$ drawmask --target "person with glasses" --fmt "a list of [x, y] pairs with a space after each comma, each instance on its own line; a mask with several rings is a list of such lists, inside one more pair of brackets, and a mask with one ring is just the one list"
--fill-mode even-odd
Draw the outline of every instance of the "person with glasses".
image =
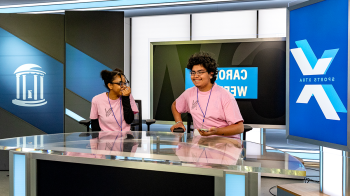
[[181, 118], [181, 113], [191, 113], [193, 120], [193, 125], [195, 130], [194, 134], [204, 136], [218, 135], [236, 138], [240, 139], [240, 135], [244, 130], [243, 119], [236, 101], [233, 95], [228, 91], [215, 83], [218, 71], [216, 61], [207, 53], [201, 52], [193, 55], [188, 59], [187, 69], [191, 70], [191, 80], [195, 86], [186, 90], [172, 104], [171, 109], [176, 123], [171, 128], [171, 132], [176, 128], [181, 128], [186, 130]]
[[104, 70], [101, 72], [101, 76], [108, 91], [95, 96], [92, 100], [91, 105], [90, 120], [91, 118], [91, 127], [93, 131], [130, 131], [130, 125], [134, 120], [134, 114], [139, 112], [136, 104], [134, 99], [131, 94], [131, 90], [129, 86], [128, 87], [129, 82], [124, 75], [122, 70], [116, 69], [113, 71]]

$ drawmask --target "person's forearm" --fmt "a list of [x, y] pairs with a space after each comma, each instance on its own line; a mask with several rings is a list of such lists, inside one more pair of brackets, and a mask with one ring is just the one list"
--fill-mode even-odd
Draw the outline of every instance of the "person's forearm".
[[175, 122], [183, 121], [182, 120], [181, 115], [176, 109], [176, 101], [174, 101], [171, 107], [171, 108]]
[[127, 124], [131, 124], [134, 120], [134, 114], [131, 107], [130, 100], [129, 96], [122, 96], [122, 101], [123, 109], [124, 119]]
[[219, 135], [226, 136], [240, 134], [244, 132], [244, 127], [243, 122], [238, 122], [238, 123], [224, 127], [220, 128], [217, 128], [217, 132], [216, 135]]

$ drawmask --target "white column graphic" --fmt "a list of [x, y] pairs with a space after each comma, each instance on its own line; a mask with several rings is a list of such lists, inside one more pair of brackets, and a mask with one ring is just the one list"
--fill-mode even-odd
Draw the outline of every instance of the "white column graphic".
[[40, 76], [40, 99], [44, 99], [44, 82], [43, 84], [44, 80], [44, 76]]
[[34, 100], [37, 100], [37, 76], [39, 75], [34, 75]]
[[26, 75], [23, 75], [22, 80], [23, 78], [23, 100], [26, 100]]
[[[14, 73], [16, 76], [16, 99], [13, 99], [12, 102], [15, 105], [25, 107], [35, 107], [42, 106], [47, 104], [47, 102], [44, 98], [44, 77], [46, 73], [42, 71], [40, 66], [35, 64], [23, 64], [16, 69]], [[33, 74], [33, 80], [34, 86], [32, 89], [31, 86], [30, 84], [27, 88], [26, 82], [27, 76], [31, 78]], [[40, 90], [40, 94], [39, 96], [39, 92]], [[22, 86], [21, 84], [22, 81]]]
[[16, 77], [16, 99], [20, 99], [20, 75], [17, 74]]

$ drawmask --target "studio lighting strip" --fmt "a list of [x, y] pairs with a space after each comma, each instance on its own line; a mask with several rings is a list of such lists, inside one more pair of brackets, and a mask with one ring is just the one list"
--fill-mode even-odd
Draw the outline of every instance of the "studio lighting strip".
[[178, 5], [199, 4], [215, 3], [224, 2], [242, 2], [235, 0], [198, 0], [194, 1], [188, 0], [163, 0], [163, 4], [161, 0], [132, 0], [134, 1], [126, 0], [121, 0], [117, 1], [111, 0], [78, 0], [76, 1], [63, 1], [43, 3], [25, 4], [5, 6], [0, 6], [0, 13], [26, 13], [39, 14], [48, 13], [62, 13], [67, 10], [82, 10], [86, 11], [99, 10], [124, 9], [139, 8], [151, 7], [170, 6]]

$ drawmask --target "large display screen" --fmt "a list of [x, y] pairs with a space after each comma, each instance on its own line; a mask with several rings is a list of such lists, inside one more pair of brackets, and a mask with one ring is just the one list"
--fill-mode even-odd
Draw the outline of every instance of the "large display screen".
[[348, 70], [348, 0], [326, 0], [321, 2], [313, 4], [290, 11], [289, 81], [289, 135], [323, 142], [347, 146], [347, 116]]
[[216, 60], [219, 66], [219, 71], [216, 83], [224, 88], [234, 95], [237, 100], [240, 110], [246, 124], [285, 125], [286, 71], [286, 56], [285, 52], [286, 46], [284, 39], [280, 38], [263, 41], [259, 39], [239, 41], [232, 40], [222, 41], [216, 41], [216, 43], [195, 42], [179, 43], [153, 43], [153, 62], [152, 66], [153, 76], [153, 118], [166, 121], [173, 121], [173, 117], [170, 108], [175, 99], [179, 96], [187, 89], [193, 86], [190, 76], [190, 71], [186, 68], [189, 57], [194, 53], [202, 51], [209, 52]]
[[[236, 99], [257, 99], [258, 85], [257, 87], [258, 81], [258, 67], [247, 67], [243, 68], [231, 67], [225, 68], [218, 68], [218, 73], [217, 80], [215, 81], [217, 85], [221, 86], [227, 90], [232, 94], [233, 94]], [[186, 68], [185, 71], [185, 89], [189, 88], [194, 87], [190, 74], [190, 70]]]

